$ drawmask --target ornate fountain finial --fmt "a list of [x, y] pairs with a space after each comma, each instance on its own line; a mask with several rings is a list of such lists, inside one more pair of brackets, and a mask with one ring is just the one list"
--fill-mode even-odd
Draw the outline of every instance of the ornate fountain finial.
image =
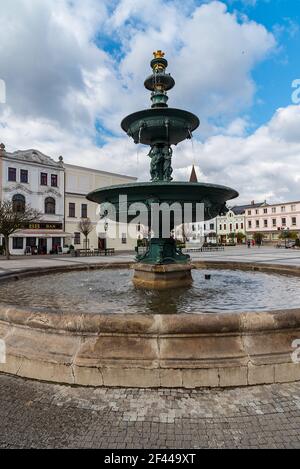
[[160, 50], [155, 51], [157, 52], [153, 52], [154, 57], [155, 59], [164, 58], [165, 54], [165, 53]]

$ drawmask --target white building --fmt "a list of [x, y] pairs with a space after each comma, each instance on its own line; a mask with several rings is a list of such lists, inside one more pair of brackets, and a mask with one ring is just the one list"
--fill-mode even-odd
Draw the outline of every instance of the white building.
[[217, 219], [215, 218], [210, 220], [189, 224], [188, 243], [211, 243], [215, 244], [217, 241]]
[[136, 178], [73, 165], [65, 164], [66, 187], [65, 188], [65, 228], [69, 235], [66, 240], [66, 244], [72, 244], [76, 249], [85, 248], [84, 241], [84, 237], [78, 228], [78, 224], [82, 218], [89, 218], [93, 225], [93, 229], [88, 238], [88, 247], [92, 249], [98, 249], [113, 248], [118, 251], [133, 250], [137, 244], [138, 232], [136, 227], [133, 227], [135, 233], [129, 233], [127, 224], [115, 224], [110, 220], [100, 220], [97, 204], [86, 199], [87, 194], [98, 188], [114, 185], [130, 183], [136, 181]]
[[3, 143], [0, 148], [0, 200], [10, 200], [17, 204], [27, 204], [43, 213], [41, 219], [36, 223], [32, 223], [12, 235], [10, 239], [10, 254], [20, 255], [24, 254], [25, 250], [36, 249], [39, 253], [44, 254], [63, 245], [66, 234], [64, 230], [64, 168], [62, 158], [56, 161], [36, 150], [17, 151], [10, 153], [5, 151]]

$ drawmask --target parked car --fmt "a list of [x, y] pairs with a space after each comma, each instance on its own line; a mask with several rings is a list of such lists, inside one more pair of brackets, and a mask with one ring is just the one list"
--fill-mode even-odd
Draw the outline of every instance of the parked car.
[[69, 254], [70, 252], [70, 247], [68, 246], [62, 246], [64, 247], [59, 246], [57, 249], [58, 254]]

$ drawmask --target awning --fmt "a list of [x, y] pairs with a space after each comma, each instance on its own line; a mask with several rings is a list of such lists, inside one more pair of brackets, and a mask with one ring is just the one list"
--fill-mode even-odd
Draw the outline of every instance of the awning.
[[43, 238], [64, 237], [68, 237], [72, 235], [61, 230], [31, 230], [27, 229], [29, 230], [21, 230], [16, 232], [11, 236], [14, 237], [32, 237]]

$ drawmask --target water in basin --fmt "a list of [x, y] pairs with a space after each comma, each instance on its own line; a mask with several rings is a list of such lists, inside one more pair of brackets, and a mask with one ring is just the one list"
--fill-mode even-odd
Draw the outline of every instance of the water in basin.
[[[163, 314], [188, 313], [258, 311], [300, 307], [300, 297], [299, 293], [300, 277], [233, 270], [193, 270], [194, 283], [190, 288], [166, 290], [161, 291], [136, 289], [132, 284], [132, 271], [125, 269], [114, 269], [112, 270], [97, 270], [69, 272], [25, 279], [6, 283], [0, 286], [0, 293], [1, 303], [18, 305], [40, 311], [74, 313], [140, 313]], [[211, 280], [205, 280], [205, 275], [211, 275]]]

